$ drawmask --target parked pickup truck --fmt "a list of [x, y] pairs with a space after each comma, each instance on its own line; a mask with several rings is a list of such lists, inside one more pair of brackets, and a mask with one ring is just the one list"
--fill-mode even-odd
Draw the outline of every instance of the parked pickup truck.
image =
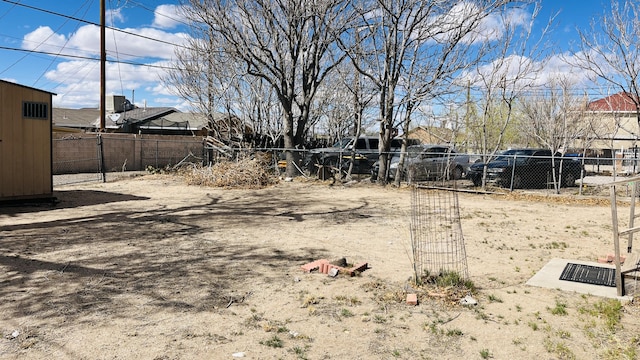
[[[552, 152], [547, 149], [510, 149], [502, 153], [497, 157], [486, 164], [486, 182], [495, 184], [502, 187], [519, 188], [539, 188], [547, 186], [554, 180], [552, 170], [555, 169], [555, 180], [560, 182], [561, 186], [566, 187], [575, 186], [575, 182], [583, 175], [583, 168], [581, 162], [569, 157], [564, 157], [559, 153], [555, 153], [552, 160]], [[476, 187], [481, 185], [485, 164], [480, 162], [472, 165], [469, 169], [467, 176]]]
[[[311, 149], [305, 156], [304, 164], [305, 168], [312, 174], [317, 172], [319, 167], [324, 166], [329, 166], [340, 169], [344, 171], [348, 168], [351, 157], [351, 151], [355, 146], [355, 158], [352, 173], [357, 174], [368, 174], [374, 162], [378, 160], [379, 154], [379, 138], [372, 136], [361, 136], [356, 140], [354, 136], [345, 137], [337, 142], [332, 147]], [[391, 152], [395, 153], [399, 152], [402, 144], [402, 138], [395, 138], [391, 140]], [[418, 140], [409, 139], [409, 144], [417, 144]]]

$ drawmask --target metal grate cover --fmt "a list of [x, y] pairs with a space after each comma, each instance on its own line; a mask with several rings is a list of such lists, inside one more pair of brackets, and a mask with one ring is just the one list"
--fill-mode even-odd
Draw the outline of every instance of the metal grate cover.
[[595, 266], [571, 263], [568, 263], [560, 276], [560, 280], [570, 281], [611, 287], [616, 287], [615, 278], [615, 269]]

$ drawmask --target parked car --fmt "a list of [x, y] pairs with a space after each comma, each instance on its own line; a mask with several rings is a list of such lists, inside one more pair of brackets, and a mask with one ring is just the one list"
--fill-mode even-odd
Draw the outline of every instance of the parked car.
[[[462, 179], [466, 173], [470, 164], [470, 159], [468, 155], [459, 153], [452, 147], [448, 145], [414, 145], [407, 147], [404, 168], [401, 175], [401, 180], [413, 181]], [[389, 167], [389, 180], [394, 180], [400, 160], [400, 154], [396, 153], [391, 159]], [[379, 164], [377, 161], [372, 168], [372, 182], [377, 179], [379, 168]]]
[[[559, 153], [553, 154], [553, 166], [551, 150], [545, 149], [511, 149], [505, 151], [487, 164], [486, 181], [503, 187], [524, 188], [536, 188], [545, 187], [553, 181], [553, 169], [555, 169], [556, 179], [561, 181], [561, 186], [568, 187], [575, 186], [575, 182], [583, 175], [581, 162], [569, 157], [564, 157]], [[481, 186], [485, 163], [478, 162], [470, 166], [467, 176], [475, 186]], [[560, 179], [560, 168], [562, 170]]]
[[[351, 158], [351, 151], [355, 146], [355, 154], [354, 165], [352, 173], [357, 174], [366, 174], [370, 173], [372, 164], [379, 159], [379, 138], [372, 136], [360, 136], [357, 140], [352, 136], [348, 136], [335, 143], [332, 147], [311, 149], [305, 156], [304, 165], [307, 170], [311, 173], [316, 173], [321, 166], [331, 166], [345, 171], [348, 169]], [[391, 140], [391, 152], [397, 152], [401, 149], [402, 142], [402, 138], [395, 138]], [[419, 141], [410, 139], [410, 144], [417, 144]]]

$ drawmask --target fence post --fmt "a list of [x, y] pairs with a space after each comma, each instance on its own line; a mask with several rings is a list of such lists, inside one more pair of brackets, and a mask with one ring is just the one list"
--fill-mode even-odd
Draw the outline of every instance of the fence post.
[[98, 151], [99, 171], [101, 172], [103, 183], [107, 182], [106, 181], [106, 173], [104, 161], [104, 152], [102, 136], [99, 132], [97, 137], [98, 145]]
[[514, 189], [514, 179], [516, 168], [517, 158], [517, 154], [514, 154], [513, 159], [513, 163], [511, 171], [510, 184], [510, 191], [513, 191]]

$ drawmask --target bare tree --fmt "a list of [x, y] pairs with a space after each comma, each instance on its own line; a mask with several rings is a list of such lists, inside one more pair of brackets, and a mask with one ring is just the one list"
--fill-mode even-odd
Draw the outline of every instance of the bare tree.
[[[378, 182], [386, 182], [387, 164], [392, 136], [398, 132], [397, 125], [410, 120], [412, 111], [421, 99], [429, 98], [446, 87], [447, 82], [456, 71], [471, 64], [466, 55], [472, 51], [472, 40], [478, 36], [480, 22], [495, 10], [512, 2], [508, 0], [478, 1], [461, 2], [456, 1], [381, 0], [364, 0], [354, 5], [360, 17], [360, 25], [350, 30], [350, 36], [342, 38], [342, 45], [353, 60], [360, 51], [365, 55], [362, 62], [352, 61], [357, 70], [373, 82], [379, 95], [379, 165]], [[422, 85], [408, 94], [405, 89], [404, 96], [399, 91], [399, 84], [407, 81], [408, 71], [414, 76], [420, 76]], [[405, 115], [397, 124], [399, 100], [403, 101]], [[357, 47], [353, 39], [363, 39]]]
[[[473, 108], [472, 112], [477, 118], [467, 118], [469, 132], [473, 133], [476, 140], [476, 145], [481, 154], [481, 161], [487, 164], [504, 144], [503, 140], [511, 124], [517, 116], [516, 109], [516, 102], [527, 90], [538, 85], [538, 75], [544, 66], [548, 49], [542, 41], [551, 22], [539, 36], [538, 40], [533, 39], [531, 31], [533, 22], [537, 16], [540, 7], [536, 7], [530, 19], [530, 25], [523, 30], [521, 24], [512, 22], [508, 17], [504, 17], [502, 22], [504, 26], [503, 35], [498, 43], [497, 41], [485, 57], [489, 60], [486, 65], [477, 67], [475, 73], [469, 72], [459, 79], [475, 89], [482, 95], [479, 111]], [[482, 187], [486, 186], [486, 165], [483, 169], [483, 176]], [[466, 107], [471, 111], [471, 105]]]
[[547, 85], [546, 89], [542, 91], [537, 91], [521, 99], [518, 104], [524, 119], [521, 123], [521, 129], [527, 134], [533, 137], [538, 144], [547, 148], [551, 151], [552, 156], [551, 160], [553, 169], [557, 167], [555, 162], [560, 161], [559, 172], [552, 171], [552, 180], [556, 193], [559, 193], [561, 183], [573, 184], [576, 179], [563, 178], [572, 176], [571, 172], [566, 175], [562, 173], [562, 158], [558, 159], [555, 154], [560, 151], [565, 152], [576, 139], [585, 137], [587, 128], [583, 122], [583, 117], [586, 106], [582, 97], [575, 97], [573, 90], [573, 84], [565, 77], [557, 80]]
[[[357, 140], [360, 136], [364, 126], [368, 125], [365, 118], [365, 112], [377, 94], [373, 85], [370, 80], [357, 71], [353, 71], [354, 67], [349, 61], [337, 73], [341, 80], [341, 86], [350, 99], [345, 101], [351, 105], [353, 117], [351, 123], [352, 134]], [[363, 54], [361, 48], [362, 44], [359, 32], [354, 33], [356, 37], [354, 51], [350, 60], [360, 64], [363, 62]], [[356, 147], [352, 146], [350, 154], [350, 159], [346, 177], [350, 179], [356, 160]]]
[[272, 147], [282, 138], [281, 113], [270, 85], [262, 79], [248, 76], [242, 65], [219, 48], [220, 42], [213, 38], [214, 34], [207, 26], [199, 22], [191, 24], [192, 37], [189, 39], [188, 46], [176, 50], [175, 69], [168, 72], [164, 80], [176, 94], [188, 102], [196, 113], [203, 114], [207, 119], [208, 141], [227, 148], [245, 146]]
[[282, 115], [281, 108], [275, 94], [272, 90], [270, 85], [260, 78], [242, 77], [244, 81], [240, 81], [239, 85], [243, 87], [238, 93], [238, 97], [236, 101], [237, 107], [244, 116], [244, 121], [252, 126], [254, 137], [253, 142], [253, 146], [264, 149], [266, 149], [279, 146], [279, 141], [283, 138]]
[[280, 1], [260, 0], [234, 0], [228, 1], [206, 0], [185, 0], [189, 18], [200, 23], [211, 31], [218, 42], [218, 48], [229, 60], [243, 65], [246, 75], [261, 78], [267, 82], [275, 93], [282, 109], [283, 136], [287, 163], [287, 176], [295, 176], [297, 171], [293, 163], [297, 162], [298, 154], [294, 149], [301, 146], [307, 129], [307, 124], [314, 97], [323, 79], [345, 57], [335, 52], [335, 36], [341, 33], [340, 29], [348, 24], [349, 8], [348, 2], [333, 0], [308, 1], [304, 0], [284, 0]]
[[[207, 125], [208, 135], [223, 143], [229, 145], [235, 134], [244, 134], [244, 129], [238, 127], [238, 123], [233, 115], [235, 108], [234, 104], [237, 98], [236, 90], [238, 89], [237, 74], [239, 70], [234, 62], [230, 62], [223, 52], [216, 49], [217, 42], [213, 37], [213, 33], [207, 29], [194, 25], [191, 29], [193, 36], [188, 39], [187, 46], [180, 48], [176, 51], [175, 70], [169, 71], [164, 80], [177, 95], [188, 102], [196, 113], [203, 114], [207, 119]], [[219, 112], [226, 115], [222, 117], [218, 116]]]
[[579, 29], [580, 41], [579, 52], [575, 54], [573, 63], [586, 71], [593, 81], [600, 81], [610, 85], [622, 92], [628, 93], [636, 108], [636, 119], [640, 127], [640, 64], [640, 56], [640, 5], [637, 1], [627, 0], [623, 2], [616, 0], [612, 0], [610, 4], [611, 8], [610, 12], [591, 21], [590, 29]]

